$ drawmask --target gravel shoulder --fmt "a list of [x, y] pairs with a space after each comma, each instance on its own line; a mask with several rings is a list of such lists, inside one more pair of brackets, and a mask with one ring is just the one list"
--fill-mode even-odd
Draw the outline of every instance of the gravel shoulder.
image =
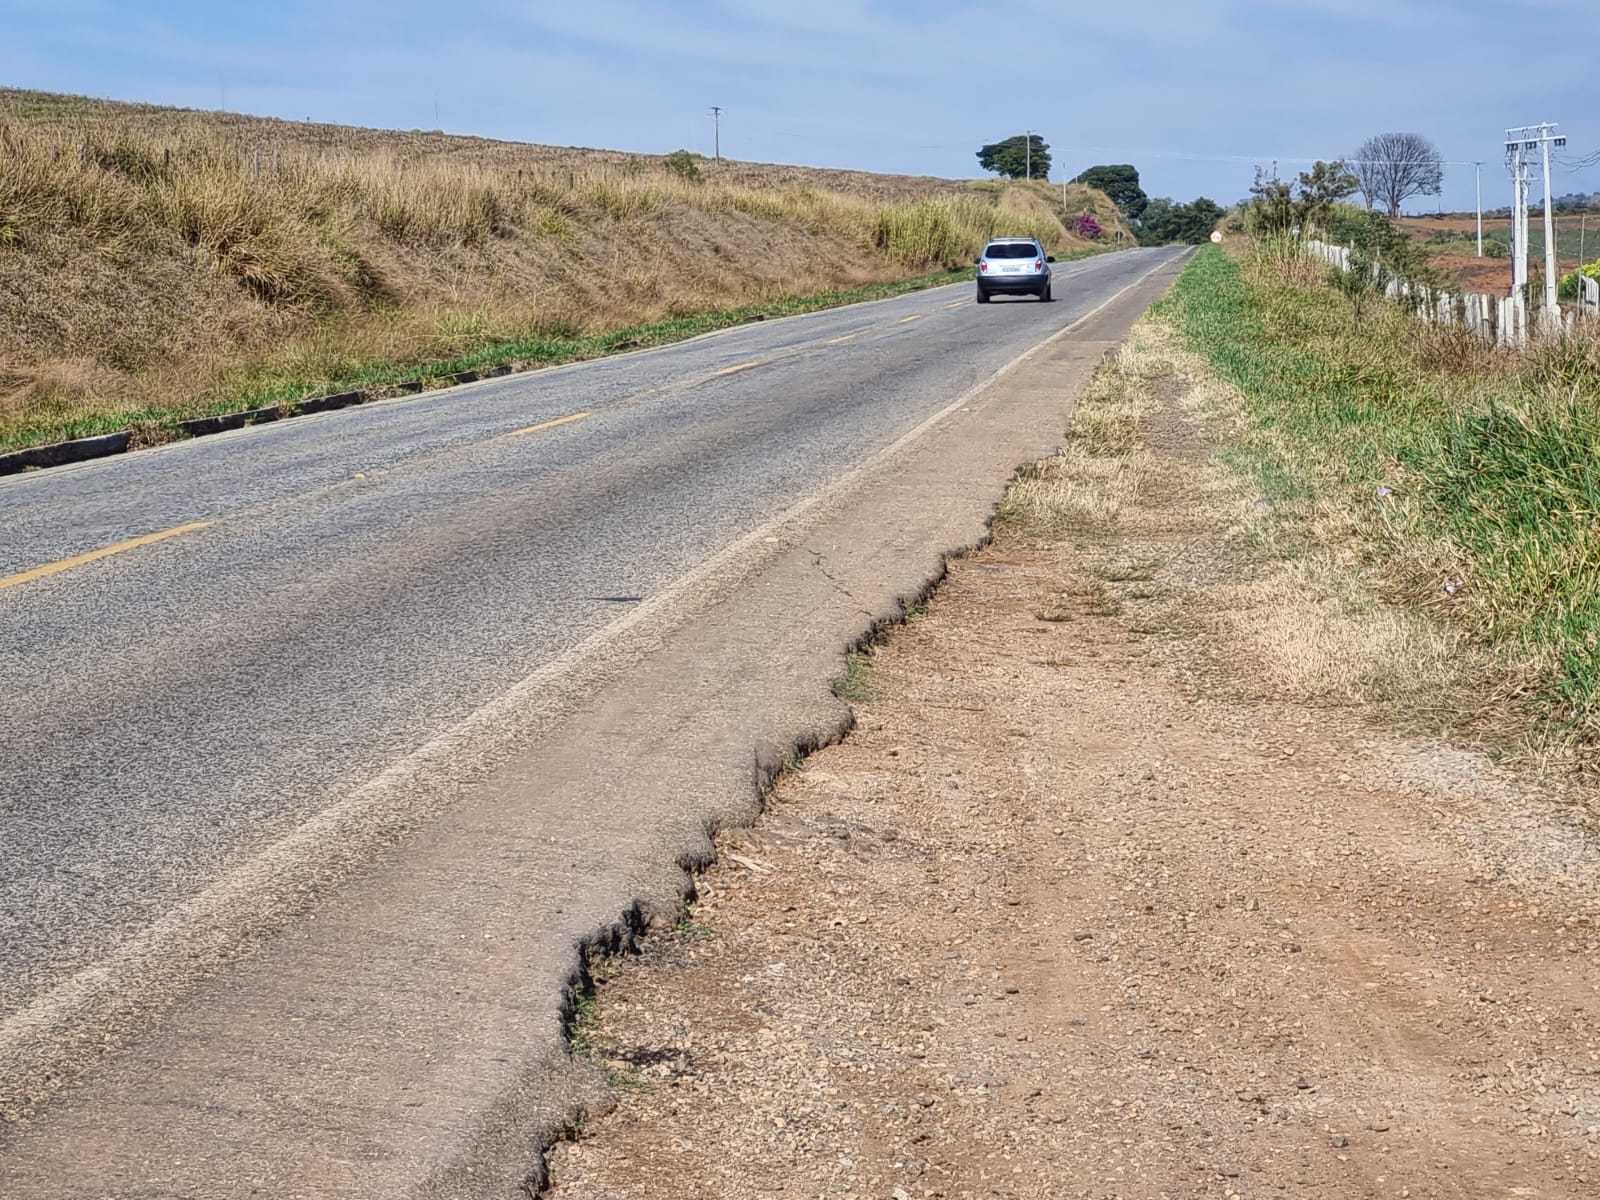
[[725, 835], [687, 919], [647, 940], [642, 956], [596, 964], [602, 984], [578, 1017], [574, 1049], [609, 1073], [612, 1099], [551, 1153], [551, 1195], [566, 1200], [612, 1197], [1229, 1197], [1589, 1197], [1600, 1193], [1600, 882], [1590, 797], [1569, 783], [1501, 770], [1478, 753], [1385, 728], [1367, 709], [1296, 700], [1267, 662], [1271, 571], [1238, 515], [1248, 499], [1215, 460], [1217, 425], [1144, 327], [1122, 356], [1122, 395], [1083, 400], [1130, 415], [1138, 435], [1114, 469], [1085, 460], [1053, 468], [1080, 517], [1051, 530], [1003, 521], [992, 546], [954, 561], [938, 593], [852, 671], [857, 728], [783, 777], [755, 828]]

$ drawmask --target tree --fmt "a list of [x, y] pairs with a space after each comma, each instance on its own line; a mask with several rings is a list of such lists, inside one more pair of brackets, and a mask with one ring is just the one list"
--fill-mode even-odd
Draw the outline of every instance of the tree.
[[1166, 198], [1154, 198], [1149, 201], [1138, 224], [1138, 235], [1141, 244], [1152, 245], [1176, 243], [1198, 244], [1207, 240], [1224, 213], [1222, 207], [1208, 198], [1200, 197], [1183, 205]]
[[1157, 197], [1149, 199], [1139, 219], [1135, 224], [1135, 234], [1142, 245], [1164, 245], [1170, 240], [1168, 235], [1173, 223], [1173, 214], [1178, 206], [1170, 198]]
[[977, 153], [977, 157], [984, 170], [1015, 179], [1027, 178], [1048, 179], [1051, 162], [1048, 145], [1039, 134], [1014, 136], [982, 147]]
[[1327, 162], [1318, 160], [1310, 172], [1300, 172], [1298, 179], [1299, 190], [1297, 217], [1302, 228], [1326, 228], [1336, 203], [1349, 198], [1360, 189], [1360, 180], [1342, 160]]
[[1292, 186], [1280, 178], [1275, 163], [1270, 172], [1261, 165], [1256, 165], [1254, 181], [1250, 189], [1251, 199], [1248, 210], [1248, 219], [1253, 232], [1270, 236], [1290, 234], [1298, 224]]
[[1270, 235], [1298, 234], [1309, 236], [1315, 232], [1327, 230], [1335, 215], [1337, 202], [1348, 197], [1358, 190], [1359, 182], [1342, 161], [1329, 162], [1317, 161], [1310, 172], [1300, 172], [1294, 185], [1279, 178], [1276, 163], [1270, 170], [1258, 165], [1252, 187], [1249, 218], [1253, 227], [1259, 232]]
[[1226, 212], [1222, 206], [1207, 197], [1201, 196], [1185, 205], [1175, 208], [1173, 226], [1174, 240], [1192, 244], [1199, 244], [1208, 240]]
[[1367, 139], [1355, 153], [1353, 165], [1366, 206], [1383, 208], [1391, 219], [1398, 217], [1404, 200], [1416, 195], [1439, 195], [1442, 189], [1443, 161], [1438, 149], [1424, 136], [1412, 133], [1386, 133]]
[[1085, 184], [1103, 191], [1130, 220], [1137, 220], [1143, 212], [1149, 201], [1141, 187], [1138, 170], [1132, 164], [1107, 164], [1090, 167], [1079, 175], [1073, 182]]

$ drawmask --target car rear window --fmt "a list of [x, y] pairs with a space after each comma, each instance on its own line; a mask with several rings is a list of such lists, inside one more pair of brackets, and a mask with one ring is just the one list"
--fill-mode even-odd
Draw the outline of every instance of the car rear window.
[[992, 259], [1011, 258], [1032, 258], [1037, 256], [1037, 247], [1030, 243], [1020, 242], [998, 242], [989, 244], [985, 252], [985, 257]]

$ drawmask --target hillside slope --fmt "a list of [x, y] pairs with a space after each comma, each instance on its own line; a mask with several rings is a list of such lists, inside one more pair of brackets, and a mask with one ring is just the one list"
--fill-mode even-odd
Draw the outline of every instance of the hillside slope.
[[[968, 263], [985, 238], [998, 231], [1036, 233], [1057, 253], [1092, 252], [1123, 231], [1106, 197], [1082, 188], [999, 184], [701, 160], [675, 171], [664, 157], [528, 145], [432, 133], [367, 130], [0, 90], [0, 449], [133, 425], [150, 441], [163, 438], [178, 417], [283, 401], [410, 366], [419, 370], [504, 346], [578, 339], [628, 327], [904, 281]], [[1071, 235], [1062, 220], [1092, 210], [1108, 233], [1097, 245]]]

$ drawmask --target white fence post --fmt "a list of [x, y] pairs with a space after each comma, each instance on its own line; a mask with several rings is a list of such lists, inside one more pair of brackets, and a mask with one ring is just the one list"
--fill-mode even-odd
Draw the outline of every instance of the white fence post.
[[[1531, 341], [1530, 316], [1525, 296], [1518, 294], [1503, 297], [1480, 293], [1455, 294], [1426, 287], [1415, 287], [1408, 281], [1393, 277], [1384, 285], [1384, 293], [1392, 299], [1407, 301], [1418, 317], [1433, 324], [1464, 328], [1500, 347], [1523, 348]], [[1578, 306], [1562, 315], [1561, 327], [1571, 331], [1578, 327], [1580, 317], [1600, 319], [1600, 281], [1579, 274], [1580, 293]], [[1317, 258], [1343, 271], [1352, 270], [1350, 248], [1328, 244], [1316, 239], [1306, 239], [1305, 245]]]

